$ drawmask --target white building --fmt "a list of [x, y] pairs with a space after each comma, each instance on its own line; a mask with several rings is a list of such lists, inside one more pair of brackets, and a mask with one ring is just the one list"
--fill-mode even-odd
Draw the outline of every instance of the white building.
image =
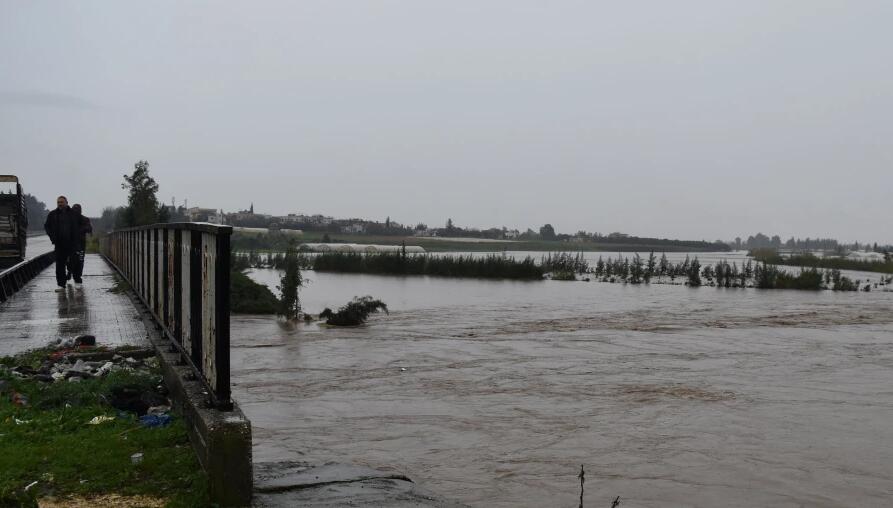
[[353, 234], [360, 234], [365, 233], [366, 229], [365, 225], [361, 223], [353, 223], [343, 227], [342, 230], [344, 233]]
[[848, 259], [864, 261], [879, 261], [883, 262], [885, 258], [883, 254], [875, 252], [866, 252], [854, 251], [847, 254], [846, 258]]

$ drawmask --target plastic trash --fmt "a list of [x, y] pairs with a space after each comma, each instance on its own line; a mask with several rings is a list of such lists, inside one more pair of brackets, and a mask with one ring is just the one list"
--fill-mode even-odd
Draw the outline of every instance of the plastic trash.
[[28, 406], [29, 402], [27, 396], [21, 393], [13, 391], [11, 400], [13, 404], [17, 406], [24, 407]]
[[74, 344], [78, 346], [96, 346], [96, 340], [95, 336], [91, 335], [82, 335], [74, 338]]
[[142, 426], [150, 428], [155, 428], [167, 426], [171, 423], [172, 419], [171, 415], [152, 415], [148, 414], [140, 417], [140, 422]]
[[108, 361], [100, 367], [97, 371], [95, 375], [98, 377], [104, 376], [111, 372], [114, 366], [114, 362]]
[[24, 489], [25, 492], [29, 491], [31, 488], [38, 484], [38, 481], [34, 481], [26, 486]]
[[156, 406], [148, 408], [146, 415], [165, 415], [171, 410], [170, 406]]
[[115, 419], [115, 417], [109, 416], [101, 415], [93, 418], [86, 424], [90, 425], [98, 425]]
[[132, 357], [126, 357], [124, 361], [125, 364], [130, 367], [134, 368], [139, 367], [143, 365], [143, 361], [136, 359]]
[[136, 465], [142, 463], [144, 456], [144, 454], [140, 452], [141, 453], [135, 453], [131, 455], [131, 460], [132, 464]]

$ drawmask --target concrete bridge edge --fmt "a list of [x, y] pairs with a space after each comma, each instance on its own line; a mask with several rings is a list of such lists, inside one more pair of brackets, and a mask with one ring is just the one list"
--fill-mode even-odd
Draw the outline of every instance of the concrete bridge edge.
[[[169, 339], [164, 337], [149, 311], [131, 289], [126, 292], [137, 310], [146, 330], [148, 340], [152, 343], [161, 367], [165, 384], [169, 391], [170, 399], [185, 420], [190, 441], [201, 464], [208, 476], [208, 488], [211, 502], [223, 507], [235, 507], [250, 506], [253, 488], [252, 437], [250, 422], [234, 401], [231, 410], [223, 411], [209, 406], [209, 397], [188, 366], [181, 364], [179, 356]], [[102, 257], [114, 270], [114, 265]]]

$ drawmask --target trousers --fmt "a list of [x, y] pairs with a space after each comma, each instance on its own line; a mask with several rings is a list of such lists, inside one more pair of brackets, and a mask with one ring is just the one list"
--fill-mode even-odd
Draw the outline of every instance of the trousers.
[[71, 271], [74, 275], [73, 262], [75, 250], [71, 247], [61, 246], [55, 246], [56, 266], [56, 279], [58, 287], [65, 287], [67, 282], [68, 277], [67, 273]]

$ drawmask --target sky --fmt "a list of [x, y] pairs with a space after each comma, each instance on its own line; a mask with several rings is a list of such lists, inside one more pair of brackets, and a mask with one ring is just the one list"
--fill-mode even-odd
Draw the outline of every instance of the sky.
[[893, 243], [893, 1], [743, 1], [712, 0], [644, 1], [409, 0], [66, 2], [0, 0], [0, 172], [20, 175], [26, 190], [48, 203], [62, 193], [96, 216], [104, 206], [123, 204], [122, 176], [140, 159], [148, 160], [164, 201], [235, 211], [254, 203], [256, 211], [275, 214], [308, 213], [441, 225], [450, 217], [457, 226], [535, 228], [548, 222], [561, 232], [592, 231], [713, 241], [763, 233]]

